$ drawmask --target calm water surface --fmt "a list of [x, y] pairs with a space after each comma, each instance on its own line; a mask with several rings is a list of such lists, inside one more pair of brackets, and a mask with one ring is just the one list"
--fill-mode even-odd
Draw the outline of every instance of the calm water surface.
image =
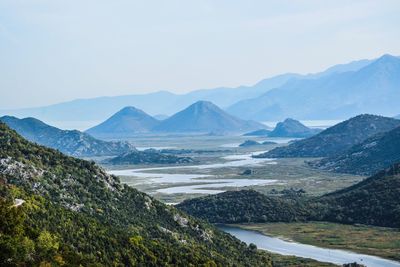
[[400, 262], [388, 260], [374, 256], [366, 255], [343, 250], [322, 248], [314, 246], [292, 242], [287, 241], [274, 237], [267, 236], [255, 231], [246, 230], [231, 226], [221, 225], [218, 228], [236, 237], [247, 244], [253, 243], [260, 249], [267, 250], [276, 253], [286, 255], [292, 255], [305, 258], [311, 258], [323, 262], [328, 262], [341, 265], [345, 263], [357, 262], [368, 267], [400, 267]]

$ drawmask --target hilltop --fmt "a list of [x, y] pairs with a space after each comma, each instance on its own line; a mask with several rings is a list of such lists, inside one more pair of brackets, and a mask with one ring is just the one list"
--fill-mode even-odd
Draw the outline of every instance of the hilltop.
[[158, 120], [147, 114], [143, 111], [134, 107], [129, 106], [122, 109], [113, 115], [108, 119], [100, 124], [89, 129], [86, 132], [96, 137], [103, 138], [127, 137], [140, 133], [145, 133], [150, 132], [152, 128], [159, 124]]
[[296, 120], [290, 118], [286, 118], [283, 122], [279, 122], [276, 126], [273, 131], [272, 131], [267, 135], [270, 137], [291, 137], [304, 138], [312, 136], [320, 132], [322, 130], [318, 129], [313, 129], [309, 128], [300, 122]]
[[158, 132], [169, 132], [180, 133], [185, 132], [190, 133], [212, 133], [244, 132], [251, 130], [260, 129], [264, 127], [262, 124], [256, 122], [241, 120], [227, 113], [209, 101], [198, 101], [185, 109], [177, 113], [163, 121], [157, 126], [153, 128], [153, 131]]

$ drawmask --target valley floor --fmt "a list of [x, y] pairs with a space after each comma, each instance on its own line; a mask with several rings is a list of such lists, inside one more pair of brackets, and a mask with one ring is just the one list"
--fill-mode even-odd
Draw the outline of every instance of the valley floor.
[[393, 260], [400, 261], [400, 230], [398, 229], [379, 227], [360, 225], [347, 225], [324, 222], [311, 222], [307, 223], [272, 223], [250, 224], [239, 224], [234, 226], [249, 230], [257, 231], [269, 236], [273, 236], [291, 240], [297, 242], [322, 247], [336, 249], [348, 250], [364, 254], [373, 255]]
[[[135, 145], [147, 149], [151, 144], [157, 148], [186, 149], [193, 149], [188, 154], [180, 155], [192, 157], [195, 161], [187, 166], [163, 166], [151, 164], [147, 165], [105, 166], [110, 172], [116, 171], [122, 182], [149, 194], [165, 203], [175, 204], [187, 199], [217, 193], [228, 190], [247, 189], [253, 189], [267, 195], [279, 193], [286, 189], [303, 189], [310, 196], [317, 196], [350, 186], [364, 179], [363, 176], [340, 174], [313, 169], [305, 162], [313, 159], [296, 158], [280, 159], [272, 159], [268, 161], [254, 162], [242, 156], [269, 150], [289, 140], [277, 140], [280, 144], [263, 146], [247, 147], [238, 147], [246, 138], [262, 142], [266, 138], [232, 137], [180, 137], [167, 138], [151, 137], [141, 140], [135, 139]], [[400, 232], [395, 229], [364, 226], [356, 226], [319, 222], [310, 223], [288, 223], [246, 224], [234, 225], [246, 229], [255, 230], [267, 235], [280, 237], [305, 244], [328, 248], [334, 248], [352, 251], [398, 261], [400, 260]], [[276, 266], [336, 266], [329, 263], [323, 263], [308, 259], [272, 254]], [[248, 160], [247, 164], [237, 164], [237, 160]], [[251, 174], [242, 174], [249, 169]], [[236, 180], [238, 183], [228, 183]], [[235, 186], [241, 181], [241, 186]]]

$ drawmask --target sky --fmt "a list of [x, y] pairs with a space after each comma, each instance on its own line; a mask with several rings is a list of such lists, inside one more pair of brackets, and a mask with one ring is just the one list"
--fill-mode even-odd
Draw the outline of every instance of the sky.
[[197, 89], [227, 86], [251, 85], [262, 79], [286, 72], [308, 73], [321, 71], [332, 65], [367, 58], [376, 58], [384, 54], [400, 55], [400, 0], [336, 0], [332, 1], [318, 0], [190, 0], [148, 0], [144, 1], [124, 0], [109, 1], [95, 0], [36, 0], [32, 1], [14, 0], [0, 0], [0, 109], [40, 106], [80, 98], [144, 93], [165, 90], [177, 93], [182, 93]]

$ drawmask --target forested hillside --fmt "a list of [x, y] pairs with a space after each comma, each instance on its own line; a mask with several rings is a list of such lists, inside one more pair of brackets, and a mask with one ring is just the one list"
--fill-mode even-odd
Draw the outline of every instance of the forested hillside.
[[94, 163], [66, 156], [59, 152], [28, 142], [4, 124], [0, 122], [0, 219], [1, 251], [0, 266], [31, 266], [35, 265], [70, 266], [164, 266], [168, 265], [183, 266], [270, 266], [270, 261], [268, 255], [250, 248], [236, 239], [207, 224], [198, 221], [170, 206], [165, 205], [147, 195], [127, 186], [122, 185], [116, 177], [108, 175]]
[[375, 115], [363, 114], [349, 119], [333, 126], [309, 138], [297, 141], [287, 146], [276, 148], [263, 154], [256, 156], [259, 157], [283, 158], [298, 157], [322, 157], [333, 156], [346, 150], [357, 144], [362, 142], [368, 138], [380, 133], [392, 130], [400, 125], [400, 120]]
[[316, 161], [310, 162], [309, 164], [314, 167], [321, 169], [337, 172], [365, 175], [370, 175], [374, 174], [380, 170], [390, 167], [393, 163], [400, 162], [400, 126], [390, 131], [378, 134], [364, 141], [337, 155], [329, 157]]

